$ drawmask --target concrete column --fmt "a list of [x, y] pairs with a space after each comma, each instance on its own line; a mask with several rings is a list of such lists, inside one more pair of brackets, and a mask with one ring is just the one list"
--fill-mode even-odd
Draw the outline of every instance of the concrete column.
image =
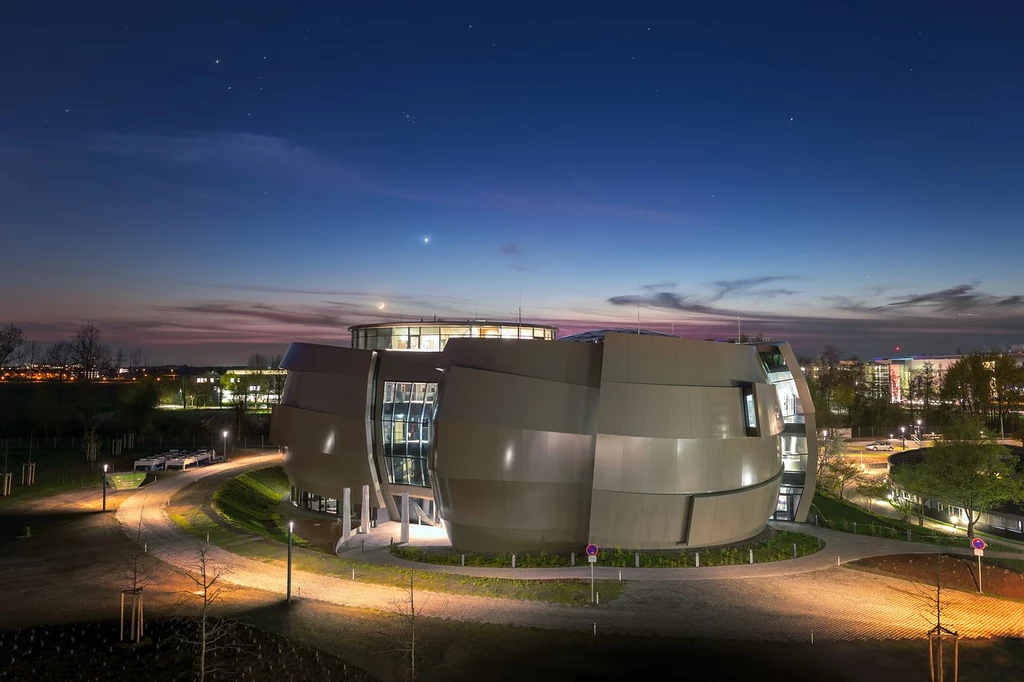
[[360, 532], [364, 534], [368, 533], [370, 522], [369, 489], [369, 485], [363, 485], [361, 492], [361, 509]]
[[343, 489], [343, 498], [342, 502], [343, 506], [342, 531], [342, 544], [347, 543], [350, 537], [351, 531], [352, 510], [351, 507], [351, 489], [347, 487]]
[[408, 492], [403, 492], [401, 499], [401, 524], [400, 543], [409, 543], [410, 504], [410, 500]]

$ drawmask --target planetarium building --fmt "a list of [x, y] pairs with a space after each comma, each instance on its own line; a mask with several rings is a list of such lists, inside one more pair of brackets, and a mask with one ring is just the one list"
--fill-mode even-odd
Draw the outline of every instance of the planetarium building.
[[466, 551], [520, 551], [579, 547], [588, 543], [642, 549], [698, 547], [736, 542], [759, 534], [770, 518], [803, 521], [810, 505], [816, 450], [813, 409], [803, 376], [789, 345], [739, 345], [609, 329], [555, 340], [556, 328], [510, 323], [434, 321], [352, 327], [353, 348], [292, 343], [281, 365], [289, 371], [282, 402], [274, 411], [271, 439], [288, 449], [284, 464], [295, 504], [323, 512], [339, 513], [344, 490], [368, 489], [367, 511], [371, 520], [399, 520], [402, 495], [408, 493], [413, 521], [443, 525], [454, 547]]

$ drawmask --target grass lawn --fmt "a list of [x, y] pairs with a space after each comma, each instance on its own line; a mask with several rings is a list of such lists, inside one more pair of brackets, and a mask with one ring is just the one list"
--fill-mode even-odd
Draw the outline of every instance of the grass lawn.
[[[171, 519], [184, 530], [237, 554], [285, 569], [287, 552], [284, 545], [287, 535], [276, 509], [289, 487], [280, 467], [268, 467], [239, 475], [224, 482], [214, 494], [215, 512], [211, 513], [194, 505], [172, 502], [168, 512]], [[414, 574], [417, 587], [429, 591], [514, 599], [522, 599], [567, 604], [588, 604], [590, 599], [590, 580], [521, 580], [473, 577], [430, 571], [411, 571], [393, 566], [355, 561], [312, 549], [302, 538], [293, 534], [293, 564], [296, 569], [351, 579], [353, 568], [357, 580], [396, 587], [407, 587], [410, 572]], [[624, 584], [618, 581], [599, 580], [594, 584], [604, 603], [621, 595]]]
[[[729, 547], [698, 550], [648, 550], [639, 552], [640, 568], [696, 568], [698, 554], [701, 567], [746, 564], [750, 562], [750, 549], [754, 550], [754, 563], [764, 563], [794, 558], [794, 544], [797, 557], [815, 553], [820, 549], [817, 538], [801, 533], [782, 531], [765, 540]], [[402, 559], [441, 565], [461, 565], [462, 554], [449, 548], [421, 548], [395, 545], [391, 549], [392, 554]], [[545, 567], [567, 567], [571, 565], [570, 550], [516, 554], [516, 566], [522, 568]], [[511, 567], [511, 553], [465, 553], [465, 566], [484, 567]], [[615, 567], [636, 567], [636, 552], [619, 548], [608, 548], [600, 551], [600, 565]], [[585, 565], [586, 559], [582, 551], [576, 555], [577, 565]]]
[[[965, 536], [949, 534], [919, 526], [915, 523], [904, 522], [874, 514], [860, 507], [823, 494], [819, 491], [815, 493], [813, 505], [818, 511], [826, 528], [860, 534], [906, 541], [908, 529], [910, 533], [910, 541], [948, 546], [969, 547], [969, 542]], [[997, 542], [987, 540], [988, 547], [994, 551], [1019, 551], [1020, 548]]]
[[[98, 472], [92, 472], [85, 458], [84, 450], [76, 448], [36, 448], [31, 451], [27, 448], [10, 449], [7, 456], [7, 468], [13, 475], [12, 495], [0, 498], [0, 506], [66, 492], [73, 489], [94, 486], [98, 488], [101, 482], [103, 463], [109, 464], [109, 471], [131, 471], [135, 459], [166, 450], [155, 445], [138, 446], [118, 458], [99, 453], [97, 463]], [[35, 484], [31, 486], [21, 486], [22, 464], [30, 461], [36, 464]], [[0, 449], [0, 465], [4, 460], [4, 453]]]

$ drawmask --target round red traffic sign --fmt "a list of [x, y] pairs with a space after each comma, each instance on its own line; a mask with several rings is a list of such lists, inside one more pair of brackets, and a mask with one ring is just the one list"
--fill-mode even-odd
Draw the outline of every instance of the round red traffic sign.
[[979, 550], [985, 549], [987, 545], [983, 539], [979, 537], [974, 537], [971, 542], [973, 548]]
[[594, 544], [589, 544], [586, 548], [586, 554], [589, 556], [596, 556], [599, 550], [598, 546]]

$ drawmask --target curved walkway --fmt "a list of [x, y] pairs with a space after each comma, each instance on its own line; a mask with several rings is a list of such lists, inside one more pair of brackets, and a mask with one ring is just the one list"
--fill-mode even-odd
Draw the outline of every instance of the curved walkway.
[[[595, 626], [603, 634], [622, 632], [692, 637], [764, 640], [804, 640], [813, 634], [820, 639], [919, 638], [933, 624], [934, 596], [929, 588], [900, 580], [835, 567], [835, 554], [849, 549], [851, 557], [878, 554], [876, 539], [851, 536], [835, 538], [829, 554], [773, 564], [696, 569], [623, 569], [623, 579], [630, 573], [678, 574], [671, 582], [632, 579], [621, 597], [605, 605], [584, 607], [429, 592], [417, 596], [423, 615], [465, 621], [587, 631]], [[137, 492], [123, 502], [116, 517], [128, 533], [142, 517], [145, 538], [151, 554], [183, 570], [194, 570], [198, 541], [171, 522], [163, 508], [174, 493], [193, 481], [216, 473], [245, 470], [278, 462], [280, 455], [269, 455], [208, 467], [187, 475], [161, 480]], [[1024, 636], [1024, 610], [1019, 603], [949, 590], [943, 596], [943, 623], [969, 637]], [[352, 607], [393, 611], [409, 600], [406, 590], [299, 571], [293, 572], [293, 595]], [[209, 561], [226, 569], [225, 581], [283, 595], [286, 577], [282, 569], [209, 545]], [[529, 578], [531, 572], [557, 571], [557, 578], [589, 576], [589, 568], [575, 569], [515, 569], [513, 578]], [[932, 547], [893, 542], [895, 552], [934, 551]], [[601, 568], [601, 578], [617, 577], [619, 569]]]

